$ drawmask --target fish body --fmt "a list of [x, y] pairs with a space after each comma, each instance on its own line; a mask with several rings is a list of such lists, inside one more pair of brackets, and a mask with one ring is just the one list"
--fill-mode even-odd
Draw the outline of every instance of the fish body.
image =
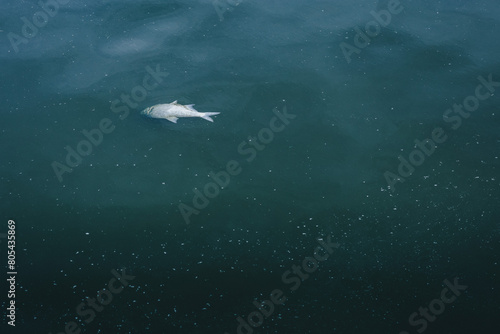
[[194, 104], [190, 105], [185, 105], [179, 104], [175, 101], [167, 104], [158, 104], [147, 108], [142, 111], [141, 114], [153, 118], [166, 119], [176, 124], [179, 118], [188, 117], [199, 117], [211, 122], [213, 122], [213, 120], [210, 116], [219, 114], [219, 112], [204, 112], [206, 113], [199, 112], [193, 108]]

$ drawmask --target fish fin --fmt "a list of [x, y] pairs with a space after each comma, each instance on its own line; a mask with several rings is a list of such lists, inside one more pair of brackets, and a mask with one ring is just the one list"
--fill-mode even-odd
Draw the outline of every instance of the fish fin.
[[204, 112], [206, 113], [202, 113], [202, 115], [200, 117], [208, 121], [213, 122], [213, 119], [209, 116], [212, 116], [220, 114], [220, 112]]
[[174, 123], [177, 123], [178, 118], [176, 117], [170, 116], [172, 117], [167, 117], [166, 119]]
[[171, 103], [172, 104], [177, 104], [178, 101], [176, 100]]
[[185, 107], [192, 111], [197, 111], [192, 107], [196, 104], [189, 104], [191, 105], [186, 105]]

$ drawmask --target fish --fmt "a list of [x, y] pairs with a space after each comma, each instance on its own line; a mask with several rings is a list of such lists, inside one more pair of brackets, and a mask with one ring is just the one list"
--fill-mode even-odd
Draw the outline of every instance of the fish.
[[221, 112], [199, 112], [193, 108], [194, 104], [186, 105], [179, 104], [176, 100], [171, 103], [165, 104], [158, 104], [147, 108], [142, 111], [141, 110], [141, 114], [152, 118], [169, 120], [170, 122], [177, 123], [178, 118], [189, 117], [199, 117], [211, 122], [213, 122], [213, 120], [210, 116], [218, 115]]

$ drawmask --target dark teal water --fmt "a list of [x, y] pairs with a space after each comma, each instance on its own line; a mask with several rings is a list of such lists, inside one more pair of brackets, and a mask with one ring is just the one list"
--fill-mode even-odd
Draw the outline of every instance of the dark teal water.
[[[0, 6], [0, 50], [2, 78], [0, 121], [0, 190], [2, 263], [7, 263], [7, 220], [16, 221], [16, 327], [7, 325], [8, 285], [1, 285], [2, 333], [238, 333], [238, 316], [257, 325], [240, 327], [239, 333], [482, 333], [498, 331], [499, 283], [500, 114], [499, 7], [496, 1], [336, 1], [75, 1], [46, 2], [5, 0]], [[204, 112], [220, 112], [211, 123], [201, 119], [180, 119], [177, 124], [145, 118], [138, 113], [146, 107], [176, 100]], [[287, 272], [315, 254], [319, 237], [336, 244], [325, 261], [306, 263], [300, 274]], [[263, 309], [262, 324], [253, 301], [271, 300], [273, 290], [281, 290], [287, 302]], [[131, 277], [123, 290], [114, 278], [123, 269]], [[454, 294], [445, 281], [465, 286]], [[104, 289], [94, 308], [86, 303]], [[214, 173], [223, 189], [214, 183]]]

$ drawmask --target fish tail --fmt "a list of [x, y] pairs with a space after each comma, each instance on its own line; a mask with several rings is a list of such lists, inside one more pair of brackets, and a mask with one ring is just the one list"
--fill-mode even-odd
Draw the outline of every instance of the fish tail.
[[213, 119], [209, 116], [212, 116], [220, 114], [220, 112], [206, 112], [202, 114], [201, 118], [202, 118], [208, 121], [213, 122]]

